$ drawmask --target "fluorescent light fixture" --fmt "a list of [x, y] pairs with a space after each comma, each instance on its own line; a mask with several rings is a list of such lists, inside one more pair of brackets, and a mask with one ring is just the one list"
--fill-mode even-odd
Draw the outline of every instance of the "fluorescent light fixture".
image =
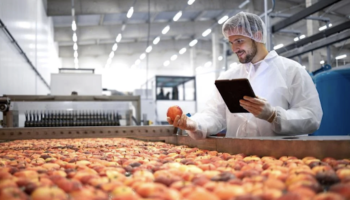
[[153, 44], [156, 45], [159, 43], [160, 39], [159, 35], [158, 37], [157, 37], [153, 40]]
[[127, 18], [131, 18], [133, 14], [134, 10], [134, 8], [132, 7], [128, 10], [127, 14]]
[[113, 59], [111, 58], [113, 58], [115, 53], [114, 52], [113, 50], [109, 55], [109, 58]]
[[122, 34], [120, 33], [119, 33], [116, 38], [116, 42], [120, 42], [122, 38]]
[[189, 44], [189, 46], [193, 47], [194, 46], [197, 44], [198, 40], [196, 39], [192, 40]]
[[303, 35], [300, 35], [299, 38], [301, 39], [303, 39], [307, 36]]
[[73, 33], [73, 39], [72, 37], [73, 41], [73, 42], [77, 42], [77, 37], [76, 33]]
[[[320, 26], [319, 31], [321, 31], [327, 29], [327, 25], [325, 25], [321, 27]], [[332, 27], [332, 24], [329, 24], [328, 27]]]
[[335, 58], [337, 60], [342, 59], [347, 57], [347, 55], [345, 53], [344, 55], [340, 55]]
[[80, 63], [79, 62], [78, 58], [74, 58], [74, 63], [76, 64]]
[[226, 16], [223, 16], [220, 20], [219, 18], [218, 24], [221, 24], [225, 22], [228, 18], [227, 14]]
[[294, 40], [294, 41], [298, 41], [299, 39], [299, 37], [295, 37]]
[[135, 65], [139, 65], [141, 61], [138, 59], [135, 61]]
[[210, 29], [208, 29], [206, 30], [202, 33], [203, 38], [204, 37], [205, 37], [210, 34], [212, 30]]
[[73, 20], [72, 23], [72, 30], [75, 31], [76, 31], [77, 27], [75, 20]]
[[182, 11], [180, 11], [173, 17], [173, 21], [178, 21], [182, 15]]
[[141, 59], [139, 60], [143, 60], [146, 56], [146, 54], [144, 53], [142, 53], [139, 58]]
[[76, 51], [78, 50], [78, 46], [77, 43], [74, 43], [73, 46], [73, 50]]
[[124, 31], [126, 27], [125, 23], [124, 25], [123, 23], [121, 30], [122, 31]]
[[106, 65], [110, 65], [112, 61], [109, 57], [109, 59], [107, 61]]
[[250, 3], [250, 0], [245, 0], [247, 1], [242, 2], [238, 7], [241, 9], [247, 4]]
[[324, 64], [325, 62], [323, 59], [321, 62], [320, 60], [320, 64]]
[[172, 56], [171, 55], [171, 59], [170, 57], [171, 61], [172, 61], [176, 60], [178, 56], [176, 54]]
[[112, 51], [116, 51], [118, 47], [117, 43], [115, 43], [112, 48]]
[[207, 62], [203, 65], [206, 67], [210, 67], [212, 64], [212, 62], [210, 61]]
[[163, 64], [165, 67], [169, 65], [170, 63], [170, 61], [168, 60], [163, 63]]
[[219, 56], [218, 59], [219, 61], [223, 60], [223, 56]]
[[162, 34], [166, 34], [170, 29], [170, 26], [168, 25], [162, 30]]
[[152, 50], [152, 46], [148, 46], [146, 49], [146, 53], [150, 53]]
[[78, 52], [76, 51], [74, 51], [74, 58], [77, 58], [78, 56]]
[[78, 69], [79, 67], [79, 65], [77, 64], [75, 64], [75, 69]]
[[185, 48], [183, 48], [179, 50], [179, 54], [181, 55], [185, 53], [187, 49]]
[[276, 50], [281, 48], [285, 45], [281, 44], [277, 44], [279, 45], [274, 46], [274, 50]]
[[196, 0], [188, 0], [188, 5], [192, 5], [195, 1]]

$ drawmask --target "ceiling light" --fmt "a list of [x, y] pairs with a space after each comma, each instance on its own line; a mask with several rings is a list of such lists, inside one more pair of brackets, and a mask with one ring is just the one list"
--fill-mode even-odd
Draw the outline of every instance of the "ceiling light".
[[274, 46], [274, 50], [276, 50], [281, 48], [285, 45], [281, 44], [277, 44], [279, 45]]
[[193, 47], [193, 46], [197, 44], [198, 40], [196, 39], [192, 40], [189, 44], [189, 46]]
[[77, 42], [77, 37], [76, 33], [73, 33], [73, 38], [72, 38], [74, 42]]
[[170, 26], [168, 25], [162, 30], [162, 34], [166, 34], [170, 29]]
[[295, 37], [294, 40], [294, 41], [298, 41], [299, 39], [299, 37]]
[[78, 58], [74, 58], [74, 63], [77, 64], [79, 63]]
[[78, 50], [78, 46], [77, 43], [74, 43], [73, 48], [73, 50], [77, 51]]
[[[327, 29], [327, 25], [325, 25], [321, 27], [320, 26], [319, 31], [321, 31]], [[328, 28], [333, 26], [331, 25], [333, 24], [330, 24], [329, 23]]]
[[172, 56], [171, 55], [171, 59], [170, 57], [171, 61], [172, 61], [176, 60], [178, 56], [176, 54]]
[[114, 56], [114, 51], [113, 51], [109, 54], [109, 58], [112, 59]]
[[180, 11], [173, 17], [173, 21], [178, 21], [182, 15], [182, 11]]
[[73, 20], [72, 23], [72, 30], [75, 31], [76, 31], [77, 27], [75, 20]]
[[188, 5], [192, 5], [195, 1], [196, 0], [188, 0]]
[[152, 46], [148, 46], [146, 49], [146, 52], [149, 53], [152, 51]]
[[165, 67], [169, 65], [170, 63], [170, 61], [168, 60], [163, 63], [163, 64]]
[[212, 64], [212, 62], [210, 61], [207, 62], [203, 65], [206, 67], [210, 67]]
[[221, 24], [225, 22], [228, 18], [227, 14], [226, 16], [223, 16], [220, 20], [219, 18], [218, 24]]
[[219, 61], [223, 60], [223, 56], [219, 56], [218, 59]]
[[187, 49], [185, 48], [183, 48], [179, 50], [179, 54], [181, 55], [185, 53]]
[[134, 8], [132, 7], [128, 10], [127, 14], [127, 18], [131, 18], [133, 14], [134, 10]]
[[140, 56], [140, 59], [143, 60], [146, 56], [145, 52], [144, 54], [143, 52]]
[[247, 4], [251, 1], [249, 0], [247, 0], [245, 1], [238, 6], [241, 10], [246, 4]]
[[122, 38], [122, 34], [120, 33], [119, 33], [116, 38], [116, 42], [120, 42]]
[[205, 37], [211, 33], [211, 29], [206, 29], [208, 30], [205, 30], [202, 34], [203, 37]]
[[158, 37], [157, 37], [153, 40], [153, 44], [156, 45], [159, 43], [160, 39], [159, 35]]
[[126, 27], [125, 23], [124, 25], [123, 23], [121, 30], [122, 31], [124, 31]]
[[305, 35], [300, 35], [299, 37], [300, 39], [304, 39], [305, 37]]
[[78, 56], [78, 52], [76, 51], [74, 51], [74, 58], [77, 58]]
[[321, 62], [320, 60], [320, 64], [324, 64], [325, 62], [323, 59]]
[[135, 65], [139, 65], [141, 61], [138, 59], [135, 61]]
[[344, 55], [340, 55], [335, 58], [337, 60], [342, 59], [347, 57], [347, 55], [345, 53]]
[[78, 69], [79, 67], [79, 65], [77, 64], [75, 64], [75, 69]]
[[112, 51], [116, 51], [118, 47], [117, 43], [115, 43], [112, 48]]

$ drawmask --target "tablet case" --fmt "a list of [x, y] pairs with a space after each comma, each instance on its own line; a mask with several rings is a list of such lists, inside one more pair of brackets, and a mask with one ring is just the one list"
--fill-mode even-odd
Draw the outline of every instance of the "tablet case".
[[250, 84], [248, 79], [244, 78], [239, 79], [221, 80], [217, 80], [216, 79], [215, 84], [224, 101], [228, 108], [231, 113], [247, 113], [248, 111], [244, 109], [244, 108], [240, 106], [239, 100], [243, 99], [243, 95], [244, 96], [256, 97], [255, 96], [254, 92]]

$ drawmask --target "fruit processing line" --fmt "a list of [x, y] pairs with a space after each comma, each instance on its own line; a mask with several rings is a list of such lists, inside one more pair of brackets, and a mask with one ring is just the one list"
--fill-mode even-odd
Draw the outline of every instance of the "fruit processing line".
[[184, 134], [177, 134], [173, 126], [105, 126], [101, 127], [93, 126], [91, 127], [64, 127], [10, 128], [0, 128], [0, 140], [4, 141], [30, 139], [52, 139], [75, 138], [128, 138], [149, 141], [159, 141], [171, 144], [180, 145], [186, 145], [190, 147], [196, 147], [208, 150], [215, 150], [221, 152], [225, 152], [233, 154], [242, 153], [247, 155], [270, 156], [280, 157], [283, 156], [295, 156], [301, 158], [307, 156], [313, 156], [317, 158], [333, 157], [334, 158], [350, 158], [350, 136], [289, 136], [267, 137], [233, 138], [211, 137], [204, 140], [194, 140]]
[[[84, 126], [111, 126], [130, 125], [134, 124], [137, 125], [141, 124], [141, 109], [140, 96], [79, 96], [75, 95], [67, 96], [43, 96], [37, 95], [33, 96], [29, 95], [5, 95], [0, 98], [0, 110], [3, 114], [3, 119], [0, 124], [4, 127], [61, 127]], [[121, 119], [123, 119], [124, 124], [121, 124]]]

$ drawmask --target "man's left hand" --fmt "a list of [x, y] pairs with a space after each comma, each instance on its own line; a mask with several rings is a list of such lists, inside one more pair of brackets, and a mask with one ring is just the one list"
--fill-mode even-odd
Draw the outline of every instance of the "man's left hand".
[[271, 123], [275, 117], [276, 115], [275, 108], [270, 105], [267, 101], [268, 100], [258, 97], [253, 98], [253, 97], [244, 96], [244, 99], [240, 100], [240, 105], [246, 110], [251, 113], [256, 117], [267, 121]]

